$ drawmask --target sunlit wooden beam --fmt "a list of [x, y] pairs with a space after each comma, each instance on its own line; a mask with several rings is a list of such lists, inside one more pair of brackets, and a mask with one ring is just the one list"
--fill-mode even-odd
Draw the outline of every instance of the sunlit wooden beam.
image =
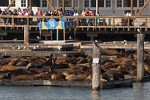
[[50, 1], [51, 0], [46, 0], [49, 5], [52, 9], [53, 10], [57, 10], [55, 8]]
[[138, 11], [136, 15], [140, 15], [144, 9], [148, 4], [150, 1], [150, 0], [147, 0], [146, 3], [144, 3], [143, 7]]
[[132, 16], [133, 13], [133, 0], [130, 0], [130, 12]]
[[8, 5], [7, 10], [8, 11], [14, 2], [16, 0], [12, 0], [10, 4]]
[[65, 0], [62, 0], [62, 9], [64, 13], [65, 10]]

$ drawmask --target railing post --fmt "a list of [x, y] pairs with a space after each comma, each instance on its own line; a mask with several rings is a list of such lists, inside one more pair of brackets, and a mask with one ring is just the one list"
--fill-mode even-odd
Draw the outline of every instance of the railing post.
[[115, 17], [113, 17], [113, 30], [115, 27]]
[[29, 44], [29, 29], [28, 25], [24, 25], [24, 44], [27, 44], [25, 45]]
[[95, 15], [95, 30], [97, 27], [97, 17]]
[[100, 64], [101, 54], [100, 49], [97, 43], [94, 42], [93, 45], [93, 60], [92, 73], [92, 90], [95, 91], [99, 91], [100, 89], [101, 84], [100, 81]]
[[130, 17], [128, 15], [128, 31], [130, 31]]
[[137, 34], [137, 81], [143, 81], [144, 73], [144, 34]]
[[147, 25], [148, 27], [147, 22], [147, 17], [145, 17], [145, 31], [147, 31]]
[[12, 24], [14, 27], [14, 16], [12, 16]]
[[28, 45], [29, 43], [29, 17], [26, 17], [27, 21], [26, 19], [27, 22], [25, 26], [24, 24], [24, 44]]

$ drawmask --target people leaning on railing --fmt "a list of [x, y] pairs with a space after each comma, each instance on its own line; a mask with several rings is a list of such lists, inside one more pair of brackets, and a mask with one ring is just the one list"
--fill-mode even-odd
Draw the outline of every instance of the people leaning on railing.
[[[40, 22], [45, 21], [45, 22], [48, 21], [48, 18], [42, 18], [45, 16], [84, 16], [82, 17], [91, 16], [95, 16], [95, 13], [89, 9], [85, 10], [84, 8], [81, 13], [80, 15], [77, 11], [77, 10], [74, 9], [74, 6], [72, 10], [66, 10], [64, 13], [61, 8], [54, 11], [43, 11], [39, 9], [36, 13], [35, 15], [32, 9], [33, 8], [28, 8], [24, 9], [18, 8], [19, 9], [9, 10], [7, 12], [6, 8], [1, 14], [3, 15], [14, 16], [25, 16], [23, 17], [18, 18], [20, 17], [15, 18], [17, 17], [15, 17], [12, 21], [12, 19], [11, 17], [7, 18], [9, 17], [3, 17], [3, 21], [5, 25], [8, 24], [23, 25], [27, 24], [27, 20], [26, 16], [40, 16], [37, 18], [37, 22], [35, 19], [34, 22], [36, 21], [36, 24]], [[95, 22], [94, 19], [90, 18], [91, 19], [87, 18], [68, 18], [66, 19], [67, 23], [66, 26], [69, 28], [75, 27], [77, 24], [78, 23], [80, 25], [85, 26], [89, 26], [94, 25]], [[29, 20], [29, 24], [33, 25], [33, 18], [30, 17]], [[57, 19], [54, 20], [58, 21], [58, 17]]]

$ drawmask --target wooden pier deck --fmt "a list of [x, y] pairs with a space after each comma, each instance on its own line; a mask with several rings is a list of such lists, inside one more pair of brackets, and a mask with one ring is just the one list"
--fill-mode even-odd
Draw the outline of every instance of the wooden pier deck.
[[[76, 30], [81, 29], [87, 28], [86, 29], [92, 28], [93, 30], [97, 29], [102, 30], [103, 28], [106, 32], [106, 30], [114, 31], [120, 31], [121, 28], [121, 31], [130, 31], [132, 30], [137, 31], [137, 28], [141, 29], [145, 31], [148, 31], [150, 28], [150, 16], [129, 16], [131, 17], [123, 16], [84, 16], [86, 17], [78, 16], [61, 16], [63, 17], [57, 16], [41, 16], [43, 17], [35, 16], [10, 16], [0, 15], [0, 16], [1, 21], [0, 28], [7, 29], [5, 30], [10, 29], [12, 30], [16, 28], [17, 29], [22, 28], [22, 31], [25, 25], [29, 25], [28, 26], [30, 30], [34, 29], [39, 30], [38, 25], [37, 19], [39, 18], [48, 19], [54, 18], [55, 19], [65, 18], [68, 19], [79, 19], [73, 22], [73, 24], [74, 24], [72, 28], [76, 28]], [[25, 23], [17, 23], [16, 24], [15, 19], [24, 19], [22, 18], [26, 19], [27, 22]], [[4, 25], [3, 23], [3, 19], [5, 18], [10, 18], [12, 22]], [[81, 23], [82, 18], [83, 19], [87, 19], [91, 20], [91, 23], [89, 24]], [[29, 23], [29, 19], [33, 19], [33, 23]], [[99, 22], [97, 21], [98, 19], [100, 20]], [[68, 27], [65, 28], [68, 29]], [[67, 21], [66, 23], [68, 23]]]

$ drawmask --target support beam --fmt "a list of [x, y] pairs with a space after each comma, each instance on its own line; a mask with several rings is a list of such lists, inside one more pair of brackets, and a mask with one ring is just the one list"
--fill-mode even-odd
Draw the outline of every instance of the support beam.
[[62, 9], [64, 13], [65, 11], [65, 0], [62, 0]]
[[16, 0], [12, 0], [10, 4], [8, 5], [7, 10], [8, 11], [12, 5], [15, 1]]
[[138, 82], [143, 81], [144, 73], [144, 34], [137, 34], [137, 81], [140, 81]]
[[100, 0], [96, 0], [96, 15], [98, 15], [98, 1]]
[[51, 0], [46, 0], [49, 5], [52, 9], [53, 10], [57, 10], [55, 8], [50, 1]]
[[148, 4], [150, 1], [150, 0], [147, 0], [145, 4], [143, 6], [139, 11], [139, 13], [138, 11], [136, 15], [140, 15], [144, 9]]
[[130, 12], [132, 16], [133, 14], [133, 0], [130, 0]]
[[30, 33], [29, 28], [29, 17], [27, 17], [26, 20], [27, 20], [27, 24], [25, 25], [24, 26], [24, 44], [27, 45], [29, 44], [29, 37]]
[[93, 59], [92, 72], [92, 90], [95, 91], [99, 91], [100, 89], [101, 84], [100, 81], [100, 64], [101, 60], [100, 62], [101, 58], [101, 54], [100, 49], [97, 43], [94, 42], [93, 45]]
[[27, 45], [29, 44], [29, 29], [28, 25], [25, 25], [24, 28], [24, 44]]

